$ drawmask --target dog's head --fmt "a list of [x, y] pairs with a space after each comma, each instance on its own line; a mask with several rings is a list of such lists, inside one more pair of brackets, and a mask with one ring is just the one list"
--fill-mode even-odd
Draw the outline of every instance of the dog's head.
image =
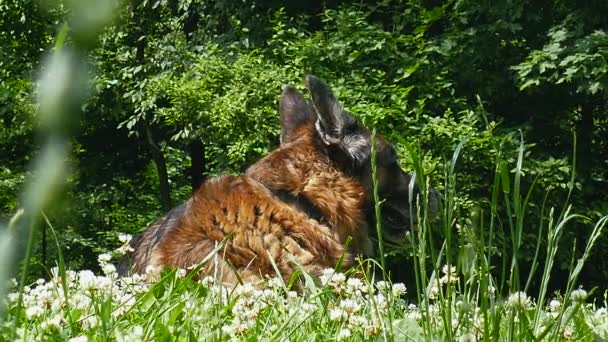
[[[314, 76], [308, 76], [305, 81], [313, 103], [308, 103], [297, 90], [290, 86], [285, 87], [281, 96], [280, 104], [281, 126], [281, 144], [287, 144], [297, 139], [304, 130], [313, 127], [320, 147], [330, 159], [342, 168], [346, 173], [359, 179], [367, 191], [366, 202], [370, 220], [376, 220], [373, 212], [372, 171], [371, 167], [372, 145], [372, 133], [345, 110], [324, 81]], [[415, 213], [410, 212], [409, 188], [412, 178], [401, 169], [395, 148], [381, 135], [375, 135], [376, 157], [376, 175], [378, 183], [378, 193], [383, 202], [381, 206], [382, 227], [388, 236], [402, 236], [405, 231], [409, 229], [412, 221], [417, 222]], [[429, 212], [437, 212], [437, 197], [431, 188], [429, 199]], [[415, 185], [413, 193], [416, 197], [419, 191]]]

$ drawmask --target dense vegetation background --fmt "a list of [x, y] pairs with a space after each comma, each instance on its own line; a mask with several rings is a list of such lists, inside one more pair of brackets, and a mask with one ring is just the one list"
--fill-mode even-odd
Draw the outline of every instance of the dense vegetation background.
[[[527, 147], [524, 190], [536, 182], [528, 213], [523, 248], [519, 253], [522, 266], [533, 259], [542, 214], [546, 220], [550, 210], [541, 211], [542, 204], [559, 212], [565, 203], [571, 173], [576, 171], [576, 184], [571, 201], [576, 211], [590, 218], [569, 226], [559, 254], [554, 287], [567, 276], [572, 253], [579, 254], [592, 226], [588, 224], [608, 212], [608, 120], [606, 96], [608, 77], [608, 2], [600, 0], [578, 1], [421, 1], [280, 1], [130, 0], [116, 7], [116, 21], [96, 41], [90, 41], [89, 57], [95, 69], [91, 96], [83, 109], [80, 122], [65, 123], [80, 127], [73, 140], [72, 175], [66, 198], [47, 214], [60, 235], [68, 263], [75, 268], [96, 268], [96, 254], [118, 245], [117, 232], [138, 232], [155, 217], [186, 198], [205, 179], [221, 173], [240, 171], [278, 145], [277, 99], [283, 84], [288, 83], [301, 87], [303, 76], [311, 72], [328, 80], [345, 106], [366, 124], [377, 128], [399, 147], [405, 168], [412, 169], [405, 146], [418, 146], [425, 153], [424, 165], [435, 187], [442, 190], [444, 166], [459, 142], [466, 141], [458, 166], [458, 209], [455, 226], [472, 226], [490, 210], [488, 200], [499, 153], [511, 163], [498, 166], [507, 171], [514, 168], [521, 131]], [[18, 206], [18, 192], [28, 174], [28, 161], [37, 153], [36, 128], [35, 81], [42, 56], [53, 48], [53, 39], [68, 14], [62, 6], [48, 8], [34, 0], [0, 2], [0, 220], [6, 220]], [[582, 276], [584, 287], [608, 285], [608, 238], [603, 238]], [[55, 263], [55, 251], [42, 226], [38, 233], [33, 261], [39, 275]], [[407, 271], [409, 249], [397, 248], [389, 251], [397, 268]], [[510, 238], [507, 223], [498, 240]], [[463, 251], [469, 242], [463, 235], [459, 240]], [[571, 169], [576, 154], [576, 170]]]

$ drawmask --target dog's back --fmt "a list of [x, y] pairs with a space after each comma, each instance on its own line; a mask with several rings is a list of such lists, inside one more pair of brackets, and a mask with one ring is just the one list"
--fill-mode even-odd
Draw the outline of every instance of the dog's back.
[[[372, 244], [368, 236], [368, 224], [374, 221], [370, 162], [371, 148], [371, 133], [342, 108], [327, 85], [315, 77], [308, 77], [307, 85], [312, 97], [312, 104], [307, 102], [295, 88], [285, 87], [280, 102], [281, 146], [249, 168], [244, 175], [218, 177], [207, 182], [185, 203], [155, 222], [132, 244], [134, 251], [119, 268], [123, 274], [131, 268], [136, 272], [156, 274], [165, 267], [189, 268], [208, 258], [202, 270], [225, 282], [234, 283], [241, 280], [255, 282], [267, 275], [280, 275], [287, 281], [298, 267], [316, 277], [326, 268], [333, 268], [343, 257], [343, 267], [352, 267], [356, 256], [373, 256]], [[378, 188], [385, 201], [382, 206], [387, 210], [383, 217], [383, 223], [392, 232], [403, 233], [409, 221], [408, 189], [410, 178], [398, 165], [395, 149], [380, 136], [376, 138]], [[347, 240], [352, 241], [346, 249]]]

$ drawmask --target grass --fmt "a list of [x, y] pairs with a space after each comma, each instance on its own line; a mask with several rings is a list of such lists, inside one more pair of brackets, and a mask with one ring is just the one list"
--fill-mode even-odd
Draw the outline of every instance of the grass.
[[[31, 180], [22, 200], [23, 207], [9, 223], [0, 240], [0, 339], [7, 340], [138, 341], [143, 340], [292, 340], [296, 341], [363, 340], [429, 341], [433, 340], [486, 341], [559, 341], [563, 340], [594, 341], [608, 338], [608, 314], [605, 302], [588, 302], [589, 292], [578, 287], [578, 277], [596, 242], [608, 223], [608, 215], [595, 222], [581, 259], [573, 260], [570, 275], [561, 292], [553, 295], [548, 293], [549, 282], [561, 237], [568, 224], [581, 217], [573, 213], [566, 198], [562, 209], [540, 207], [537, 237], [546, 237], [546, 247], [537, 243], [531, 270], [527, 277], [520, 270], [520, 251], [524, 231], [530, 226], [526, 221], [534, 180], [528, 189], [522, 189], [524, 145], [521, 139], [515, 171], [509, 173], [504, 152], [498, 145], [495, 173], [487, 212], [480, 211], [471, 217], [470, 224], [463, 224], [456, 220], [458, 158], [466, 142], [458, 145], [451, 160], [446, 164], [443, 205], [437, 218], [428, 217], [429, 180], [425, 179], [422, 161], [416, 148], [409, 147], [415, 173], [410, 188], [411, 212], [419, 212], [420, 221], [411, 235], [412, 273], [417, 287], [407, 296], [405, 286], [368, 278], [362, 280], [329, 270], [319, 279], [307, 277], [302, 292], [294, 292], [278, 279], [269, 278], [264, 286], [255, 288], [248, 283], [233, 287], [220, 285], [212, 278], [196, 280], [181, 270], [167, 271], [155, 282], [136, 276], [118, 279], [112, 260], [127, 249], [128, 237], [121, 237], [124, 244], [116, 254], [100, 254], [99, 261], [103, 274], [97, 275], [87, 270], [67, 270], [60, 253], [57, 267], [49, 271], [49, 278], [26, 284], [28, 277], [27, 263], [20, 269], [20, 281], [8, 280], [16, 255], [16, 241], [26, 241], [25, 257], [31, 252], [33, 230], [40, 226], [42, 212], [61, 187], [66, 174], [63, 162], [69, 146], [69, 133], [62, 124], [76, 116], [78, 106], [56, 100], [62, 98], [79, 98], [56, 91], [75, 92], [87, 71], [80, 65], [77, 39], [71, 51], [61, 48], [66, 33], [62, 31], [53, 57], [49, 60], [40, 89], [41, 140], [46, 142], [34, 171], [38, 177]], [[537, 276], [541, 279], [537, 298], [526, 295]], [[443, 244], [438, 248], [431, 242], [437, 239], [434, 224], [440, 227]], [[453, 235], [456, 231], [465, 238], [467, 244], [457, 246]], [[383, 251], [381, 227], [377, 226], [379, 250]], [[376, 212], [380, 213], [381, 200], [375, 191]], [[413, 198], [414, 183], [422, 190], [420, 196]], [[384, 272], [384, 253], [380, 253], [380, 270]], [[55, 234], [51, 222], [45, 219], [44, 224]], [[461, 258], [453, 261], [454, 252], [459, 250]], [[366, 261], [359, 267], [366, 268], [375, 261]], [[510, 237], [502, 240], [496, 239], [499, 234]]]
[[[530, 189], [522, 200], [521, 177], [523, 147], [521, 143], [513, 183], [504, 173], [502, 160], [498, 158], [488, 215], [476, 215], [469, 226], [460, 226], [455, 219], [457, 186], [456, 177], [458, 157], [465, 144], [461, 143], [446, 166], [443, 204], [438, 218], [433, 219], [427, 216], [429, 189], [416, 149], [410, 149], [415, 169], [411, 190], [415, 181], [423, 191], [410, 205], [422, 217], [412, 235], [412, 276], [416, 278], [416, 289], [407, 297], [404, 285], [375, 280], [373, 274], [367, 279], [351, 278], [330, 268], [319, 280], [308, 277], [302, 291], [294, 292], [279, 279], [271, 278], [260, 288], [251, 285], [225, 286], [208, 277], [198, 281], [182, 270], [167, 271], [155, 281], [139, 276], [118, 279], [113, 261], [128, 249], [130, 237], [122, 236], [123, 245], [117, 251], [100, 255], [98, 260], [104, 274], [96, 275], [87, 270], [66, 270], [61, 253], [58, 257], [58, 266], [50, 271], [49, 280], [42, 279], [26, 285], [27, 267], [22, 268], [21, 281], [12, 280], [3, 305], [0, 336], [15, 340], [133, 341], [150, 340], [317, 340], [396, 340], [429, 341], [433, 340], [486, 341], [559, 341], [563, 340], [592, 341], [608, 338], [608, 314], [605, 302], [588, 302], [589, 293], [577, 285], [578, 277], [595, 243], [608, 223], [608, 216], [603, 217], [594, 226], [581, 258], [573, 261], [570, 275], [560, 294], [548, 295], [548, 284], [562, 233], [570, 222], [579, 218], [566, 203], [560, 214], [551, 207], [539, 224], [539, 236], [544, 233], [548, 243], [544, 252], [537, 246], [532, 264], [537, 264], [544, 255], [543, 268], [523, 279], [519, 273], [518, 247], [521, 241]], [[24, 221], [25, 210], [17, 213], [8, 231], [13, 233], [36, 226], [34, 216]], [[511, 232], [512, 246], [498, 246], [495, 235], [504, 220]], [[539, 295], [534, 299], [527, 295], [533, 276], [540, 278]], [[442, 228], [443, 244], [438, 250], [433, 244], [434, 225]], [[454, 246], [452, 235], [456, 230], [467, 239], [466, 246]], [[460, 247], [464, 256], [454, 267], [453, 251]], [[500, 217], [500, 206], [508, 208], [508, 218]], [[44, 215], [45, 223], [54, 237], [55, 229]], [[359, 266], [370, 270], [370, 259]], [[380, 209], [381, 201], [376, 197], [376, 211]], [[513, 251], [499, 256], [496, 251]], [[45, 191], [55, 191], [53, 187], [44, 187]], [[62, 177], [62, 172], [56, 172], [53, 177]]]

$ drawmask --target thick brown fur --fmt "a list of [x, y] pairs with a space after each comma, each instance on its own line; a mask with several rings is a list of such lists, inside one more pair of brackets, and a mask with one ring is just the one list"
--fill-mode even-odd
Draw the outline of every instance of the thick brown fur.
[[[132, 244], [134, 251], [121, 266], [121, 273], [126, 273], [131, 266], [134, 272], [156, 274], [166, 266], [187, 269], [208, 258], [201, 271], [228, 283], [243, 281], [256, 282], [267, 275], [274, 276], [278, 272], [286, 282], [299, 267], [316, 277], [326, 268], [333, 268], [343, 257], [343, 268], [353, 267], [357, 256], [373, 256], [372, 244], [368, 236], [369, 216], [371, 201], [371, 173], [369, 165], [370, 133], [343, 110], [326, 84], [311, 75], [306, 81], [312, 98], [312, 104], [308, 102], [292, 87], [285, 88], [281, 97], [280, 109], [282, 130], [280, 147], [253, 165], [241, 176], [226, 175], [209, 180], [186, 202], [155, 222]], [[410, 177], [399, 168], [394, 150], [383, 137], [377, 137], [380, 191], [393, 201], [387, 201], [404, 221], [408, 219], [407, 193]], [[347, 249], [347, 239], [352, 241]]]

